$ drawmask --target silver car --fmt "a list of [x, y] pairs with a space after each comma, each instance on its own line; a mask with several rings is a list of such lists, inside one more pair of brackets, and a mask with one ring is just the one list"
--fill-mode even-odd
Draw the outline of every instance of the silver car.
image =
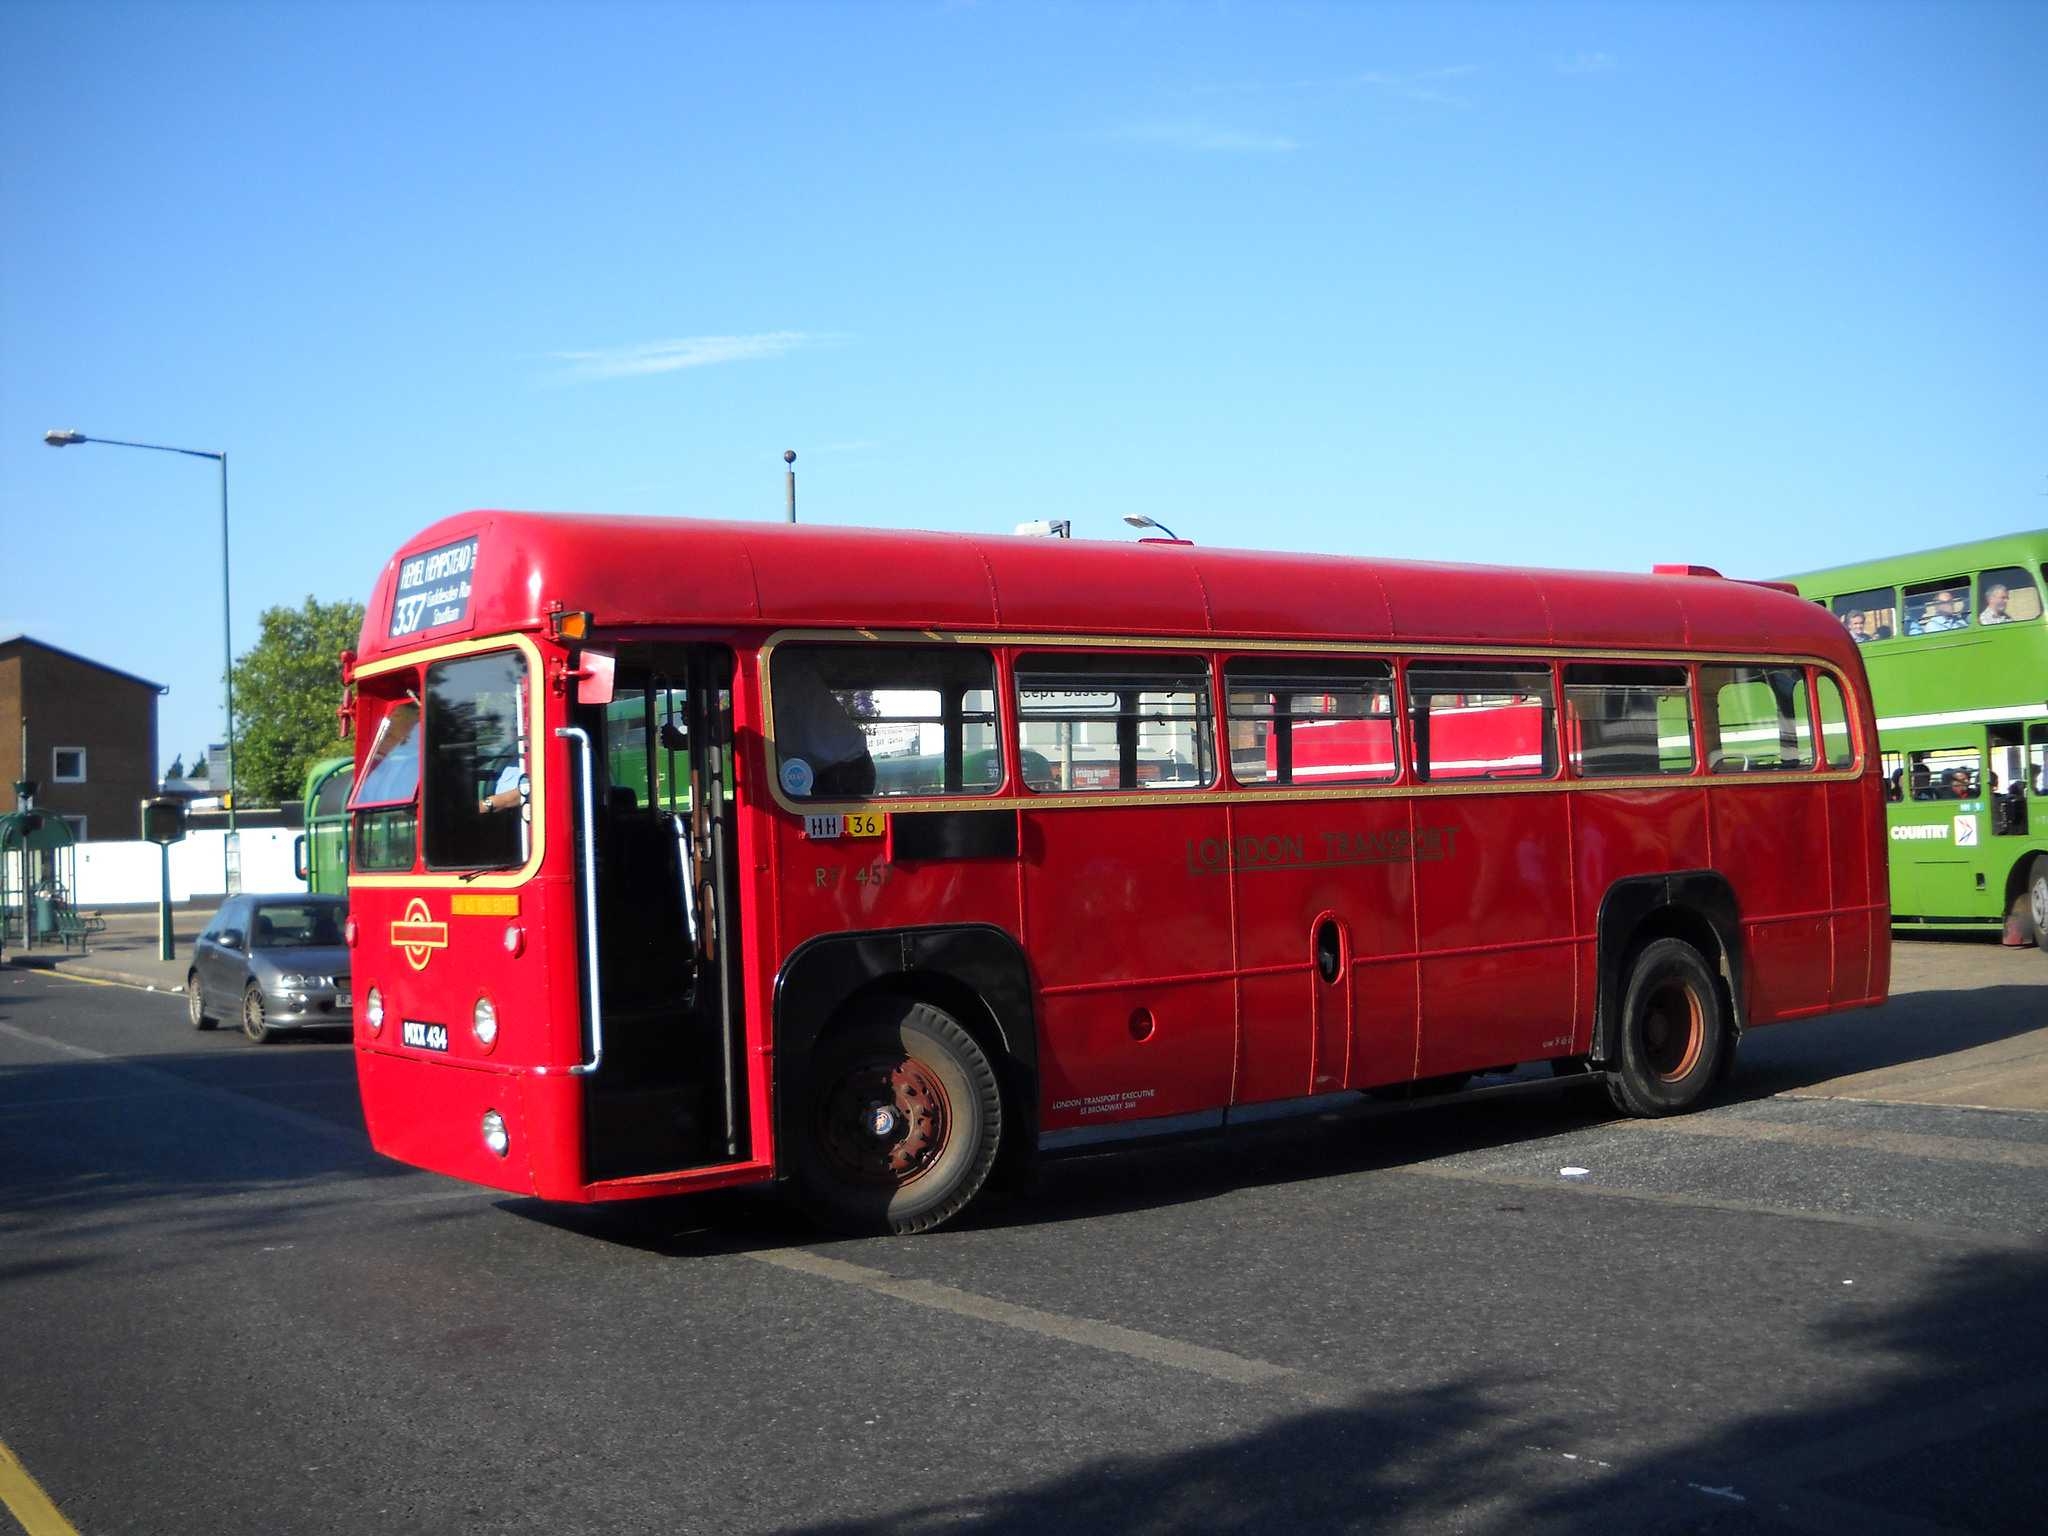
[[227, 899], [195, 943], [186, 983], [189, 1020], [199, 1030], [213, 1029], [220, 1019], [238, 1017], [244, 1033], [252, 1042], [263, 1043], [283, 1029], [348, 1026], [353, 1022], [348, 953], [342, 937], [347, 901], [335, 895], [238, 895]]

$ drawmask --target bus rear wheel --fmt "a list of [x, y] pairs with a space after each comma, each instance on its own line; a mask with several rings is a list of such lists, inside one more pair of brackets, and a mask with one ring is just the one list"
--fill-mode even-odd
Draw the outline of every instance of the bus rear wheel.
[[2035, 857], [2030, 871], [2027, 896], [2033, 920], [2035, 944], [2044, 952], [2048, 952], [2048, 854]]
[[1692, 1107], [1716, 1080], [1729, 1043], [1717, 979], [1697, 949], [1679, 938], [1653, 940], [1636, 958], [1624, 993], [1619, 1050], [1607, 1082], [1615, 1106], [1629, 1114], [1647, 1118], [1672, 1114]]
[[950, 1015], [931, 1005], [901, 1000], [881, 1004], [848, 1030], [827, 1037], [813, 1054], [799, 1146], [799, 1182], [806, 1204], [821, 1221], [840, 1230], [908, 1235], [936, 1227], [964, 1210], [988, 1178], [1002, 1139], [1002, 1101], [995, 1068], [977, 1041]]

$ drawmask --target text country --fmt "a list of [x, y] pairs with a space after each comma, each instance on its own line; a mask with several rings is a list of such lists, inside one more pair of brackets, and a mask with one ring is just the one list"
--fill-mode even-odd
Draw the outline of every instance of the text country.
[[1357, 865], [1393, 864], [1442, 861], [1455, 855], [1456, 827], [1432, 827], [1410, 832], [1404, 828], [1372, 832], [1325, 831], [1310, 835], [1241, 836], [1233, 839], [1209, 838], [1184, 840], [1188, 874], [1197, 875]]

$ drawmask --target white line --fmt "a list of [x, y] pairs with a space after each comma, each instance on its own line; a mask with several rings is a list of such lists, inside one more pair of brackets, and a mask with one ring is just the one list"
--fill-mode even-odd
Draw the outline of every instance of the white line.
[[368, 1156], [372, 1154], [366, 1137], [361, 1133], [331, 1121], [222, 1088], [191, 1082], [177, 1075], [0, 1022], [0, 1034], [94, 1062], [157, 1087], [175, 1087], [205, 1099], [272, 1120], [304, 1133], [344, 1144]]
[[1928, 713], [1879, 718], [1876, 723], [1879, 731], [1938, 725], [2009, 720], [2017, 722], [2048, 715], [2048, 700], [2033, 700], [2022, 703], [1976, 709]]
[[1320, 1402], [1348, 1401], [1353, 1394], [1334, 1381], [1272, 1363], [1095, 1320], [1073, 1317], [1010, 1303], [930, 1281], [892, 1277], [885, 1272], [817, 1255], [798, 1248], [749, 1253], [748, 1258], [792, 1272], [850, 1285], [911, 1304], [1242, 1385], [1275, 1388]]

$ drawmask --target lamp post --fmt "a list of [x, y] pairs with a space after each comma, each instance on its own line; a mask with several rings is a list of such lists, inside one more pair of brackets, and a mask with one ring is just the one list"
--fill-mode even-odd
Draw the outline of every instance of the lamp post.
[[1164, 524], [1149, 516], [1140, 514], [1125, 514], [1122, 519], [1127, 524], [1138, 529], [1151, 528], [1156, 529], [1170, 539], [1178, 540], [1178, 535]]
[[240, 887], [239, 845], [234, 797], [235, 722], [232, 675], [233, 655], [232, 651], [229, 570], [228, 465], [226, 451], [216, 452], [112, 439], [92, 438], [74, 429], [54, 429], [44, 433], [45, 444], [58, 448], [89, 443], [171, 453], [216, 461], [219, 465], [220, 485], [224, 668], [227, 751], [227, 780], [225, 802], [228, 814], [227, 840], [224, 852], [228, 894], [236, 894]]

